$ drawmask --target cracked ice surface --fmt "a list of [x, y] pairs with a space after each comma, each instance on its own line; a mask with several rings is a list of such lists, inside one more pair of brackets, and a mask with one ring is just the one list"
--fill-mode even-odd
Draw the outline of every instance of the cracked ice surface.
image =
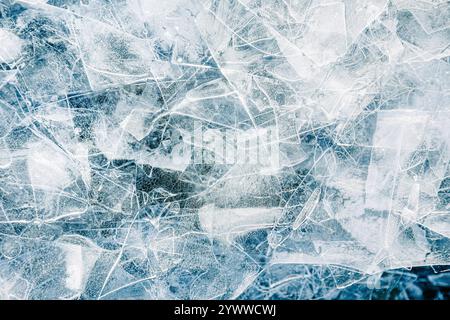
[[[0, 0], [0, 298], [5, 299], [378, 299], [448, 299], [450, 283], [450, 167], [450, 5], [447, 1], [395, 0], [169, 0]], [[225, 132], [250, 139], [243, 143], [250, 151], [242, 162], [218, 161]], [[250, 147], [269, 131], [277, 132], [275, 143], [261, 142], [276, 158], [262, 166]], [[198, 129], [208, 141], [200, 144], [195, 138]], [[200, 154], [211, 161], [193, 161]]]

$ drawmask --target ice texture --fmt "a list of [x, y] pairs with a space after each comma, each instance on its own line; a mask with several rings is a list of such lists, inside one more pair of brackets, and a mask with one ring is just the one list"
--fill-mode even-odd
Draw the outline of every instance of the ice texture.
[[0, 299], [449, 299], [450, 293], [450, 2], [433, 0], [22, 0], [0, 0]]

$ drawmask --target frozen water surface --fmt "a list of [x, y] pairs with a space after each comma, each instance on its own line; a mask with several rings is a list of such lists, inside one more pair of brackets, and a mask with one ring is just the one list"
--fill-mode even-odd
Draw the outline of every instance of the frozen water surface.
[[447, 1], [397, 0], [169, 0], [0, 0], [0, 299], [448, 299], [450, 295], [450, 5]]

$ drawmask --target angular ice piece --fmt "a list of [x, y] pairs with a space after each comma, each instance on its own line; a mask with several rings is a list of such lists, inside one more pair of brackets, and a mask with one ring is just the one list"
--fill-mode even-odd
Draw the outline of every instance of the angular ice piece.
[[143, 139], [147, 135], [150, 128], [149, 126], [146, 126], [146, 121], [153, 113], [152, 111], [144, 109], [133, 109], [127, 117], [120, 123], [120, 127], [135, 137], [139, 141]]
[[10, 63], [17, 59], [21, 53], [23, 44], [23, 40], [21, 39], [11, 31], [6, 29], [0, 28], [0, 44], [1, 42], [0, 51], [0, 62], [5, 63]]
[[347, 48], [347, 38], [345, 16], [345, 5], [340, 2], [332, 2], [323, 5], [319, 5], [313, 8], [311, 13], [307, 20], [307, 31], [301, 42], [301, 47], [303, 52], [318, 65], [322, 66], [335, 61], [339, 57], [345, 53]]
[[450, 212], [448, 211], [435, 211], [437, 212], [432, 212], [428, 215], [422, 219], [422, 223], [429, 228], [435, 232], [444, 236], [448, 238], [450, 238]]
[[33, 144], [29, 146], [29, 151], [27, 157], [28, 173], [33, 187], [45, 190], [54, 191], [63, 188], [69, 184], [72, 180], [74, 178], [70, 169], [71, 165], [70, 161], [67, 156], [63, 154], [61, 150], [59, 150], [53, 145]]
[[14, 82], [16, 79], [17, 70], [4, 70], [0, 71], [0, 89], [6, 84], [10, 82]]
[[281, 215], [281, 209], [277, 208], [217, 208], [213, 205], [208, 205], [200, 208], [199, 213], [200, 222], [203, 229], [211, 236], [230, 241], [238, 236], [254, 230], [268, 228], [272, 227], [276, 220]]
[[403, 208], [402, 212], [402, 216], [406, 219], [410, 221], [416, 221], [417, 218], [419, 213], [419, 206], [420, 188], [420, 184], [418, 183], [414, 183], [412, 184], [410, 193], [408, 197], [407, 205]]
[[369, 167], [366, 185], [366, 208], [381, 211], [392, 211], [394, 203], [393, 197], [395, 189], [400, 181], [398, 176], [401, 172], [402, 165], [406, 158], [413, 150], [417, 148], [423, 137], [425, 126], [430, 115], [426, 113], [419, 113], [412, 110], [397, 110], [393, 111], [378, 112], [377, 128], [373, 140], [373, 156]]
[[350, 42], [354, 42], [357, 38], [363, 31], [366, 28], [386, 9], [386, 5], [388, 4], [388, 0], [374, 0], [366, 1], [362, 3], [357, 0], [351, 0], [349, 1], [345, 1], [346, 25], [349, 38]]
[[115, 29], [108, 25], [89, 19], [74, 19], [74, 29], [81, 52], [81, 58], [92, 89], [97, 90], [113, 85], [133, 83], [147, 79], [152, 79], [156, 80], [164, 78], [170, 71], [170, 66], [168, 62], [158, 60], [149, 41]]
[[[314, 249], [318, 254], [295, 252], [276, 251], [273, 256], [271, 262], [273, 264], [300, 264], [337, 265], [364, 272], [367, 272], [368, 257], [370, 257], [370, 252], [358, 246], [353, 241], [314, 241]], [[376, 273], [380, 271], [375, 271]]]
[[165, 17], [169, 15], [179, 7], [182, 6], [186, 6], [186, 0], [174, 0], [163, 2], [156, 0], [130, 0], [129, 5], [130, 9], [134, 12], [136, 16], [140, 16], [143, 20], [152, 18], [156, 18]]
[[450, 28], [450, 6], [448, 2], [438, 2], [431, 4], [432, 3], [417, 4], [410, 8], [411, 11], [425, 31], [429, 34]]
[[[399, 37], [403, 42], [405, 46], [408, 50], [405, 54], [405, 59], [413, 61], [429, 61], [435, 59], [444, 58], [450, 54], [450, 48], [448, 45], [448, 30], [445, 28], [437, 28], [437, 30], [429, 33], [425, 30], [423, 25], [417, 20], [416, 16], [412, 14], [409, 10], [398, 11], [397, 33]], [[442, 27], [442, 23], [437, 22], [438, 25]]]
[[9, 148], [4, 139], [0, 138], [0, 169], [2, 169], [6, 168], [11, 164], [12, 160], [11, 152], [10, 152]]
[[303, 223], [312, 213], [316, 207], [318, 203], [320, 198], [321, 190], [320, 188], [316, 188], [311, 194], [298, 215], [294, 221], [292, 225], [292, 230], [297, 230]]
[[[142, 146], [138, 148], [132, 147], [135, 143], [134, 138], [125, 131], [119, 125], [116, 127], [106, 123], [105, 121], [101, 121], [95, 125], [94, 129], [96, 145], [109, 160], [115, 159], [124, 160], [122, 159], [134, 160], [139, 164], [144, 164], [156, 167], [179, 171], [183, 171], [191, 162], [191, 151], [190, 146], [182, 141], [178, 141], [172, 146], [171, 150], [165, 150], [161, 147], [151, 150]], [[136, 132], [135, 127], [131, 131]]]
[[83, 291], [86, 283], [92, 269], [101, 252], [100, 249], [95, 247], [93, 243], [81, 237], [73, 236], [66, 236], [58, 241], [60, 247], [63, 251], [65, 257], [66, 277], [65, 282], [67, 288], [74, 291], [80, 295]]
[[443, 273], [434, 275], [429, 275], [428, 278], [431, 283], [436, 286], [443, 287], [450, 287], [450, 273], [446, 272], [447, 273]]

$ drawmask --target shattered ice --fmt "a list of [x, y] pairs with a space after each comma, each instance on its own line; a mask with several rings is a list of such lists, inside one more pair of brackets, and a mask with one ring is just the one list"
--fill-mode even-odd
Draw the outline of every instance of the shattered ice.
[[446, 1], [398, 0], [263, 0], [160, 0], [0, 0], [0, 299], [448, 299], [450, 295], [450, 128], [450, 4]]

